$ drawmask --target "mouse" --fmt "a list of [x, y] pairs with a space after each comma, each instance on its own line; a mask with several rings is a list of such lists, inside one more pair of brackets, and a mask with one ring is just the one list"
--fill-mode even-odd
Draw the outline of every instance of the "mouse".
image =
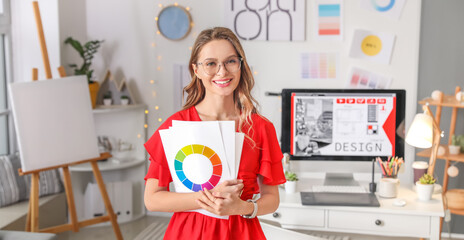
[[393, 205], [395, 206], [402, 207], [406, 205], [406, 201], [404, 199], [398, 198], [393, 200]]

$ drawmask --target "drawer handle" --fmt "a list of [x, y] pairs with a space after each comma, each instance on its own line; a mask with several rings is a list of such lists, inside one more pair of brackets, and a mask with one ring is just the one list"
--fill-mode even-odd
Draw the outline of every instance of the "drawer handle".
[[280, 217], [280, 213], [276, 212], [275, 212], [271, 215], [275, 218], [279, 218]]
[[382, 225], [382, 221], [381, 220], [377, 220], [376, 219], [375, 224], [378, 226]]

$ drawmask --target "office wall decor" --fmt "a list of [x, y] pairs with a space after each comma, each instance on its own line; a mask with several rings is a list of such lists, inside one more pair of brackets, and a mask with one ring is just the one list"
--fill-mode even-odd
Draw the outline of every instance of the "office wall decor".
[[331, 80], [337, 79], [339, 66], [339, 54], [335, 52], [305, 52], [301, 54], [301, 79], [309, 79], [314, 80], [319, 79], [333, 79]]
[[191, 16], [187, 8], [177, 5], [171, 5], [163, 8], [156, 19], [158, 29], [161, 35], [171, 40], [180, 40], [186, 37], [191, 30], [192, 22]]
[[315, 8], [316, 12], [313, 16], [314, 20], [315, 28], [314, 26], [315, 36], [320, 40], [343, 40], [343, 2], [340, 0], [317, 0]]
[[355, 88], [378, 89], [386, 89], [390, 87], [393, 78], [389, 77], [383, 76], [379, 74], [366, 70], [355, 67], [352, 67], [345, 86], [348, 88]]
[[349, 56], [353, 58], [358, 58], [385, 64], [390, 64], [391, 57], [395, 40], [395, 35], [393, 34], [382, 32], [374, 32], [366, 30], [356, 29], [353, 37], [352, 44], [350, 48]]
[[242, 1], [229, 0], [225, 5], [225, 16], [226, 26], [233, 30], [240, 39], [247, 40], [263, 40], [270, 41], [274, 40], [293, 41], [305, 41], [305, 30], [306, 0], [278, 0], [252, 1], [240, 0]]
[[361, 0], [360, 4], [362, 8], [363, 8], [381, 15], [389, 17], [396, 20], [400, 19], [401, 13], [405, 4], [406, 0]]

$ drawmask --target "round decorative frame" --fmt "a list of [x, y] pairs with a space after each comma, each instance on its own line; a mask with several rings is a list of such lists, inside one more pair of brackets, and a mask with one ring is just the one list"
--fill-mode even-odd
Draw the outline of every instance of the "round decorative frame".
[[159, 31], [162, 35], [168, 39], [173, 40], [180, 40], [186, 37], [189, 33], [191, 29], [192, 25], [192, 21], [190, 13], [184, 8], [178, 5], [169, 5], [162, 9], [158, 16], [157, 21], [157, 26]]

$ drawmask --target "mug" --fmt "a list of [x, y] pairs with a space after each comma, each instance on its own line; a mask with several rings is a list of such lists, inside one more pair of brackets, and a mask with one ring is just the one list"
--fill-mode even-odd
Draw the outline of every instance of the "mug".
[[387, 198], [395, 198], [397, 195], [398, 187], [399, 183], [399, 179], [393, 178], [381, 178], [380, 181], [379, 186], [379, 190], [378, 194], [380, 197]]
[[414, 184], [427, 172], [428, 168], [428, 163], [426, 162], [421, 161], [417, 161], [412, 164], [413, 172], [414, 180], [413, 178]]

